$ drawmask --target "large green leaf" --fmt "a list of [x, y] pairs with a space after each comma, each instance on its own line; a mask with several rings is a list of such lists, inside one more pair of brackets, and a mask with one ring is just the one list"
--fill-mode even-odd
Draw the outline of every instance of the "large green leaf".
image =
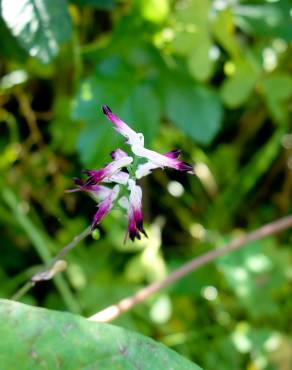
[[215, 93], [207, 88], [195, 85], [192, 85], [188, 82], [185, 83], [181, 81], [174, 84], [168, 84], [165, 93], [165, 106], [167, 114], [171, 121], [179, 128], [197, 142], [201, 144], [210, 144], [220, 129], [223, 110], [219, 99]]
[[125, 369], [148, 369], [199, 370], [198, 366], [185, 359], [166, 347], [142, 335], [130, 332], [118, 327], [103, 323], [91, 322], [83, 318], [67, 313], [54, 311], [33, 307], [7, 300], [0, 300], [0, 331], [2, 339], [0, 345], [0, 356], [1, 366], [7, 370], [22, 369], [20, 370], [49, 369], [75, 370], [79, 369], [87, 370], [104, 369], [108, 370]]
[[30, 56], [35, 57], [44, 63], [49, 63], [58, 52], [60, 43], [69, 39], [71, 34], [71, 22], [67, 8], [67, 4], [66, 0], [18, 0], [16, 5], [12, 0], [2, 0], [1, 12], [5, 23], [22, 48], [26, 50]]

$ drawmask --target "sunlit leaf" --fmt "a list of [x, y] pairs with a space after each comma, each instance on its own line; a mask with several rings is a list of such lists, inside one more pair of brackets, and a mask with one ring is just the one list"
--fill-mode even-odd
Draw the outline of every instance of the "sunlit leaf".
[[169, 0], [139, 0], [139, 4], [141, 11], [142, 16], [147, 20], [155, 23], [159, 23], [163, 21], [167, 16], [169, 12]]
[[71, 35], [71, 23], [67, 8], [67, 4], [65, 0], [18, 0], [16, 5], [13, 1], [7, 0], [2, 0], [2, 16], [7, 26], [22, 48], [26, 50], [30, 56], [38, 58], [42, 63], [50, 63], [58, 51], [60, 43], [69, 39]]

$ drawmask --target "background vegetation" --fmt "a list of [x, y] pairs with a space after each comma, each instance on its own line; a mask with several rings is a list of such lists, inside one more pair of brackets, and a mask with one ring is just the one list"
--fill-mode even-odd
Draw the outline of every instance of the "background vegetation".
[[[41, 283], [21, 299], [26, 303], [88, 316], [130, 294], [146, 283], [161, 279], [171, 270], [193, 257], [216, 247], [245, 230], [250, 230], [291, 212], [292, 170], [291, 99], [292, 95], [291, 20], [291, 4], [289, 0], [252, 1], [204, 0], [67, 0], [1, 0], [0, 38], [1, 68], [0, 93], [0, 230], [1, 234], [0, 295], [8, 298], [27, 280], [40, 264], [47, 261], [89, 224], [94, 211], [94, 203], [83, 194], [65, 194], [63, 190], [72, 187], [71, 177], [78, 176], [83, 168], [97, 168], [109, 161], [108, 152], [123, 143], [100, 112], [100, 104], [107, 104], [129, 124], [145, 134], [147, 145], [162, 153], [180, 147], [185, 161], [196, 163], [196, 177], [170, 171], [157, 171], [143, 181], [145, 218], [149, 239], [123, 245], [126, 219], [113, 211], [100, 226], [100, 240], [89, 238], [68, 255], [68, 270], [53, 281]], [[292, 305], [291, 232], [252, 243], [245, 249], [223, 257], [186, 278], [116, 320], [116, 324], [152, 337], [207, 369], [234, 370], [291, 369], [291, 319]]]

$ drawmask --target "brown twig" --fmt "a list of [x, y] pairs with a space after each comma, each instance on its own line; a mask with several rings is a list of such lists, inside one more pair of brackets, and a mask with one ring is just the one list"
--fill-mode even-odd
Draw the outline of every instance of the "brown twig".
[[118, 303], [110, 306], [98, 312], [88, 319], [94, 321], [108, 322], [113, 320], [123, 313], [129, 310], [138, 304], [146, 300], [150, 296], [182, 278], [191, 272], [223, 255], [236, 250], [250, 242], [266, 237], [292, 227], [292, 215], [291, 215], [265, 225], [245, 235], [234, 240], [220, 248], [212, 250], [186, 263], [171, 273], [164, 279], [158, 282], [153, 283], [140, 290], [135, 294], [122, 300]]
[[87, 227], [86, 229], [82, 231], [79, 235], [75, 236], [72, 241], [61, 250], [52, 260], [49, 265], [44, 268], [40, 271], [36, 273], [13, 295], [12, 300], [17, 300], [27, 293], [37, 282], [48, 280], [54, 277], [58, 273], [62, 271], [66, 268], [66, 264], [61, 264], [59, 263], [65, 255], [78, 245], [81, 241], [87, 237], [91, 232], [91, 228]]

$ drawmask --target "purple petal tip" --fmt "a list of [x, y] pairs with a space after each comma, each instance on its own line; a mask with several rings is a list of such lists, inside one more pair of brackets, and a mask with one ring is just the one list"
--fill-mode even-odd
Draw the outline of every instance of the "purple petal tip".
[[185, 162], [180, 162], [179, 165], [178, 169], [181, 171], [183, 171], [192, 172], [193, 170], [193, 166]]
[[107, 114], [112, 113], [111, 109], [106, 105], [102, 105], [102, 111], [105, 115], [109, 115]]

